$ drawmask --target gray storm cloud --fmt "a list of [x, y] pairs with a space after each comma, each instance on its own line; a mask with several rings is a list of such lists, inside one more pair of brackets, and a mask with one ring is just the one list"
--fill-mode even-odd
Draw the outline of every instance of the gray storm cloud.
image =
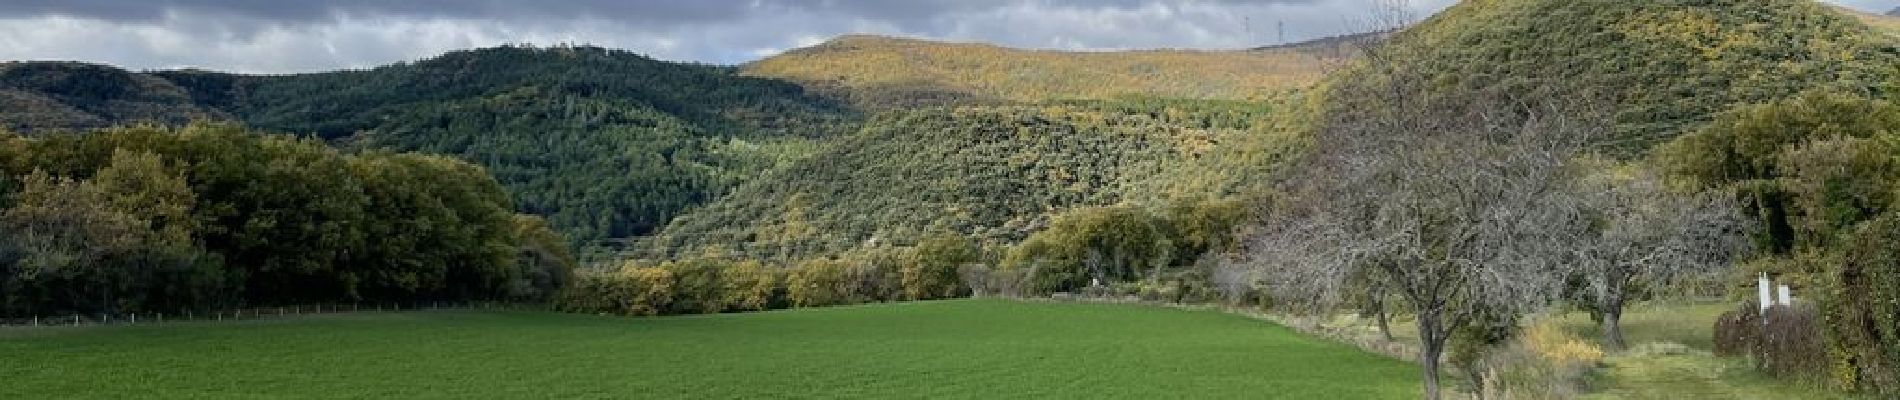
[[[189, 67], [259, 73], [278, 73], [362, 67], [421, 58], [454, 49], [514, 43], [578, 43], [630, 49], [663, 59], [724, 64], [740, 63], [847, 33], [876, 33], [951, 40], [984, 41], [1019, 47], [1077, 50], [1157, 48], [1243, 48], [1280, 42], [1282, 26], [1289, 42], [1346, 33], [1380, 0], [624, 0], [406, 0], [266, 1], [238, 0], [0, 0], [0, 60], [81, 60], [144, 69]], [[1893, 8], [1894, 0], [1838, 0], [1844, 4], [1870, 11]], [[1412, 7], [1421, 14], [1435, 12], [1457, 0], [1412, 0]]]

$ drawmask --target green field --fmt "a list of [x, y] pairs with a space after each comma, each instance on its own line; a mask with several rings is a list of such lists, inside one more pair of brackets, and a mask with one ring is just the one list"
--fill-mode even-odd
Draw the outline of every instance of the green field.
[[0, 399], [81, 398], [788, 398], [1416, 398], [1418, 369], [1408, 363], [1300, 335], [1282, 327], [1230, 314], [1125, 305], [958, 300], [735, 314], [638, 319], [530, 312], [458, 311], [353, 314], [238, 322], [0, 331]]

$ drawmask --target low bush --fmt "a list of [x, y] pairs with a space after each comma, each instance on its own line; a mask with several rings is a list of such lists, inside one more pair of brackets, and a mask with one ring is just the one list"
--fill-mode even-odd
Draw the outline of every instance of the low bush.
[[563, 311], [620, 315], [658, 315], [668, 311], [675, 294], [675, 280], [672, 272], [663, 268], [628, 265], [616, 271], [580, 275], [557, 298], [556, 307]]
[[957, 297], [965, 294], [967, 287], [959, 278], [959, 268], [979, 261], [981, 251], [974, 242], [961, 235], [940, 235], [921, 242], [901, 268], [901, 282], [905, 298], [911, 300], [921, 300]]
[[659, 268], [669, 272], [674, 282], [673, 296], [665, 309], [667, 314], [705, 314], [722, 312], [726, 307], [726, 286], [722, 279], [723, 272], [730, 264], [721, 260], [709, 259], [688, 259], [662, 264]]
[[1819, 310], [1811, 303], [1801, 302], [1794, 305], [1769, 307], [1764, 314], [1755, 302], [1747, 302], [1738, 309], [1724, 314], [1717, 320], [1715, 328], [1715, 353], [1719, 355], [1749, 357], [1758, 369], [1778, 378], [1814, 382], [1824, 379], [1830, 365], [1825, 328], [1821, 323]]
[[780, 284], [782, 280], [781, 273], [769, 269], [758, 261], [741, 261], [724, 271], [725, 279], [721, 282], [724, 284], [723, 301], [727, 309], [737, 311], [756, 311], [768, 309], [784, 303]]
[[802, 262], [788, 272], [786, 282], [787, 298], [793, 306], [800, 307], [825, 306], [843, 304], [851, 297], [850, 291], [854, 284], [848, 265], [841, 261], [828, 259], [815, 259]]
[[896, 301], [905, 299], [902, 283], [901, 271], [904, 255], [889, 252], [867, 259], [847, 264], [845, 284], [837, 289], [843, 299], [838, 304], [851, 304]]
[[970, 294], [969, 287], [981, 287], [987, 295], [1020, 296], [1024, 274], [1018, 271], [993, 271], [987, 266], [953, 260], [915, 268], [909, 249], [885, 249], [857, 251], [838, 259], [812, 259], [782, 269], [755, 261], [736, 261], [719, 258], [682, 259], [651, 266], [631, 262], [614, 270], [577, 274], [572, 285], [559, 293], [554, 302], [558, 309], [573, 312], [627, 315], [699, 314], [733, 311], [754, 311], [787, 307], [812, 307], [876, 302], [956, 297]]
[[1541, 321], [1530, 325], [1512, 340], [1497, 348], [1485, 353], [1483, 359], [1476, 364], [1475, 374], [1480, 376], [1480, 389], [1484, 398], [1507, 399], [1562, 399], [1575, 398], [1585, 390], [1584, 384], [1588, 373], [1603, 359], [1604, 353], [1599, 347], [1570, 333], [1552, 321]]
[[1031, 295], [1033, 271], [1024, 269], [1010, 268], [993, 268], [989, 266], [980, 264], [963, 265], [959, 270], [965, 286], [970, 289], [972, 296], [1022, 297]]

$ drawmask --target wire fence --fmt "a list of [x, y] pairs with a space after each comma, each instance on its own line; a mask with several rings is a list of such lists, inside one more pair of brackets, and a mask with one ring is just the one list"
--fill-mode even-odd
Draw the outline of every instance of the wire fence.
[[326, 303], [265, 307], [252, 307], [206, 311], [189, 311], [168, 313], [82, 314], [41, 315], [22, 317], [0, 317], [0, 329], [72, 326], [137, 325], [216, 321], [236, 321], [287, 318], [317, 315], [404, 312], [447, 310], [485, 310], [552, 311], [551, 306], [541, 303], [490, 302], [381, 302], [377, 303]]

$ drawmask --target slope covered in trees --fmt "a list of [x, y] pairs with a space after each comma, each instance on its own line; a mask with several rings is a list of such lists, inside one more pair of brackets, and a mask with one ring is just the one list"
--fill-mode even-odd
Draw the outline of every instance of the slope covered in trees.
[[276, 76], [249, 76], [196, 71], [168, 71], [140, 74], [102, 66], [72, 63], [17, 63], [0, 70], [0, 121], [25, 133], [91, 128], [136, 122], [176, 124], [195, 118], [235, 119], [265, 130], [318, 137], [358, 150], [421, 151], [455, 156], [493, 170], [524, 211], [545, 216], [578, 243], [648, 234], [682, 211], [722, 195], [728, 188], [768, 167], [809, 152], [812, 139], [852, 129], [859, 117], [841, 104], [806, 94], [803, 88], [788, 82], [737, 76], [734, 68], [662, 62], [629, 52], [590, 47], [503, 47], [453, 52], [426, 60], [365, 70]]
[[1545, 0], [1484, 0], [1462, 2], [1394, 37], [1394, 61], [1438, 76], [1446, 83], [1496, 83], [1515, 87], [1513, 91], [1523, 96], [1593, 97], [1620, 105], [1614, 140], [1633, 153], [1706, 124], [1715, 114], [1734, 106], [1785, 98], [1813, 88], [1829, 88], [1856, 93], [1878, 93], [1895, 76], [1900, 57], [1892, 39], [1821, 3], [1799, 0], [1746, 1], [1736, 0], [1693, 0], [1586, 2]]
[[230, 111], [249, 125], [333, 139], [384, 127], [385, 121], [403, 113], [406, 109], [448, 101], [488, 97], [532, 86], [553, 94], [620, 100], [671, 115], [712, 132], [726, 134], [759, 133], [819, 135], [846, 111], [834, 104], [806, 95], [801, 87], [786, 82], [738, 77], [730, 67], [664, 62], [626, 51], [591, 47], [563, 47], [542, 48], [509, 46], [452, 52], [417, 62], [396, 64], [365, 70], [279, 76], [245, 76], [186, 71], [170, 71], [153, 73], [188, 89], [196, 103]]
[[503, 47], [451, 53], [423, 61], [368, 70], [280, 77], [240, 77], [234, 80], [184, 73], [160, 74], [189, 84], [200, 100], [230, 109], [248, 123], [266, 129], [351, 139], [355, 147], [449, 154], [489, 167], [515, 196], [522, 211], [543, 215], [579, 243], [648, 234], [684, 210], [718, 197], [743, 178], [758, 174], [784, 153], [805, 147], [800, 142], [850, 128], [856, 116], [840, 105], [805, 94], [803, 88], [784, 82], [735, 76], [732, 68], [659, 62], [630, 52], [588, 47], [527, 48]]
[[828, 254], [868, 244], [908, 245], [936, 232], [970, 235], [992, 244], [1012, 243], [1042, 228], [1055, 213], [1075, 207], [1163, 203], [1252, 193], [1267, 172], [1299, 146], [1292, 129], [1298, 95], [1272, 103], [1166, 100], [1053, 103], [1035, 106], [979, 106], [936, 108], [884, 114], [866, 123], [864, 130], [842, 138], [815, 155], [741, 186], [731, 195], [673, 222], [640, 256], [657, 257], [717, 250], [757, 257], [791, 259]]
[[161, 78], [98, 65], [66, 62], [9, 62], [0, 65], [0, 128], [18, 132], [34, 132], [64, 129], [89, 129], [106, 127], [130, 121], [153, 121], [176, 124], [199, 118], [227, 118], [228, 114], [193, 103], [189, 92], [184, 88]]
[[1163, 50], [1114, 52], [1068, 52], [1013, 49], [984, 44], [935, 42], [865, 35], [851, 35], [747, 64], [742, 68], [746, 75], [780, 78], [847, 93], [856, 104], [879, 107], [975, 101], [1035, 101], [1051, 99], [1108, 99], [1130, 96], [1197, 99], [1260, 99], [1286, 89], [1303, 87], [1317, 80], [1321, 74], [1319, 59], [1296, 48], [1226, 51]]

